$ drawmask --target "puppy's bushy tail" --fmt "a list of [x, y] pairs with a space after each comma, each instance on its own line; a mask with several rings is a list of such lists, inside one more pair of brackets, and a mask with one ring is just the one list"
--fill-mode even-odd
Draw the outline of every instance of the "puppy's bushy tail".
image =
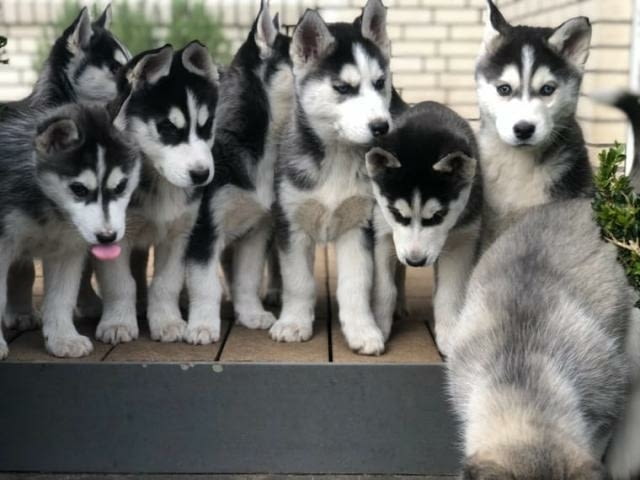
[[634, 139], [634, 153], [630, 175], [630, 179], [635, 191], [640, 193], [640, 95], [624, 89], [619, 90], [605, 91], [598, 92], [591, 97], [598, 101], [618, 108], [625, 113], [631, 125]]

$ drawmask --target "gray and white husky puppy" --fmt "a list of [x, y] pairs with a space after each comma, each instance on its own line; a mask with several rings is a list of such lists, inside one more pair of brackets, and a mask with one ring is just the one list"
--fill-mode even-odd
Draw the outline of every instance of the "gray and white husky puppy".
[[449, 352], [450, 331], [461, 309], [467, 280], [476, 260], [481, 222], [482, 196], [481, 176], [477, 170], [478, 147], [472, 130], [467, 122], [449, 108], [434, 102], [424, 102], [414, 106], [395, 119], [395, 128], [366, 154], [366, 164], [378, 205], [375, 211], [374, 232], [375, 275], [373, 301], [376, 320], [385, 337], [389, 335], [397, 296], [395, 279], [396, 256], [404, 265], [419, 267], [435, 264], [434, 318], [438, 346], [445, 355]]
[[[126, 63], [130, 56], [128, 51], [109, 30], [111, 22], [111, 9], [110, 4], [96, 21], [91, 22], [87, 9], [83, 8], [75, 20], [54, 43], [32, 92], [29, 96], [21, 100], [4, 104], [0, 112], [0, 121], [12, 122], [15, 117], [21, 118], [30, 115], [35, 118], [42, 114], [42, 108], [50, 108], [68, 103], [80, 102], [105, 103], [113, 99], [116, 93], [116, 73]], [[21, 330], [35, 327], [39, 322], [39, 316], [33, 308], [32, 289], [34, 278], [33, 262], [27, 258], [22, 258], [12, 265], [9, 275], [7, 309], [3, 317], [3, 324], [7, 327]]]
[[638, 294], [631, 289], [622, 266], [617, 262], [617, 248], [602, 239], [600, 229], [594, 220], [590, 199], [575, 199], [534, 207], [498, 238], [479, 260], [469, 281], [464, 308], [454, 331], [448, 363], [451, 402], [461, 422], [465, 459], [463, 479], [513, 479], [583, 480], [607, 478], [602, 459], [616, 424], [623, 415], [632, 365], [638, 365], [639, 317], [632, 312]]
[[307, 10], [294, 30], [290, 51], [294, 76], [295, 105], [286, 127], [279, 154], [276, 173], [276, 231], [283, 285], [281, 315], [269, 332], [273, 340], [290, 342], [309, 340], [314, 319], [315, 291], [313, 260], [316, 244], [335, 242], [338, 273], [337, 295], [342, 329], [350, 348], [362, 354], [381, 354], [384, 349], [384, 337], [374, 319], [370, 304], [373, 270], [371, 227], [374, 200], [363, 157], [375, 139], [388, 132], [391, 125], [390, 105], [392, 93], [389, 65], [390, 45], [386, 30], [386, 10], [380, 0], [368, 0], [361, 16], [353, 23], [326, 24], [316, 11]]
[[[632, 385], [624, 415], [619, 421], [611, 443], [606, 456], [606, 463], [611, 476], [615, 480], [625, 480], [636, 479], [640, 477], [640, 333], [640, 314], [637, 308], [633, 310], [636, 317], [634, 324], [636, 331], [632, 330], [627, 343], [627, 349], [631, 357]], [[634, 150], [629, 177], [636, 194], [640, 194], [640, 95], [626, 90], [617, 90], [598, 93], [595, 98], [618, 108], [624, 112], [628, 118], [633, 132]]]
[[[42, 312], [45, 346], [52, 355], [77, 358], [92, 351], [91, 340], [78, 334], [73, 323], [73, 309], [75, 305], [83, 266], [89, 246], [94, 256], [107, 259], [117, 256], [120, 248], [118, 244], [125, 234], [125, 212], [132, 193], [138, 183], [140, 164], [136, 150], [112, 124], [106, 109], [69, 104], [46, 112], [35, 118], [33, 109], [26, 116], [14, 115], [11, 122], [3, 122], [0, 132], [0, 168], [3, 173], [0, 179], [0, 297], [0, 311], [4, 311], [7, 296], [6, 283], [8, 271], [12, 262], [21, 257], [41, 257], [43, 261], [45, 288]], [[0, 359], [8, 355], [7, 345], [0, 333]]]
[[570, 19], [556, 28], [537, 28], [525, 26], [512, 26], [507, 22], [492, 1], [488, 0], [489, 10], [484, 39], [476, 70], [477, 93], [481, 123], [478, 139], [480, 148], [484, 187], [484, 203], [486, 212], [483, 229], [483, 244], [487, 245], [516, 218], [530, 207], [558, 200], [590, 195], [592, 189], [592, 173], [582, 133], [575, 116], [584, 67], [589, 51], [591, 28], [588, 18], [582, 17]]
[[187, 255], [187, 287], [190, 299], [189, 320], [185, 338], [189, 343], [204, 344], [216, 341], [220, 338], [220, 305], [222, 289], [218, 275], [221, 251], [230, 244], [233, 250], [231, 284], [231, 293], [237, 322], [249, 328], [270, 328], [276, 318], [262, 306], [260, 291], [269, 240], [272, 234], [271, 206], [274, 200], [274, 173], [279, 141], [293, 104], [293, 80], [289, 55], [290, 39], [278, 32], [278, 19], [273, 20], [265, 2], [246, 40], [236, 54], [229, 68], [225, 71], [221, 81], [214, 154], [216, 165], [216, 175], [212, 183], [206, 188], [197, 223], [191, 235]]
[[131, 249], [155, 247], [154, 277], [150, 286], [147, 313], [151, 338], [160, 341], [182, 341], [186, 324], [181, 317], [178, 300], [184, 281], [184, 255], [189, 236], [195, 222], [204, 186], [213, 179], [214, 167], [211, 150], [214, 139], [214, 120], [218, 91], [218, 73], [206, 47], [196, 41], [174, 53], [170, 45], [137, 55], [122, 70], [119, 83], [119, 96], [114, 102], [115, 124], [128, 134], [141, 151], [142, 159], [141, 181], [127, 212], [128, 224], [127, 234], [122, 242], [122, 253], [116, 261], [97, 263], [95, 267], [103, 303], [103, 313], [96, 332], [96, 338], [107, 343], [127, 342], [137, 338], [139, 332], [136, 315], [136, 286], [130, 270]]

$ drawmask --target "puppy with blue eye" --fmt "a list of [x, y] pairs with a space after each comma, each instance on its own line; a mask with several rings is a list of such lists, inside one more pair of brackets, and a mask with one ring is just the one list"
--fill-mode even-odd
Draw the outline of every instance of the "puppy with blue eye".
[[481, 182], [477, 164], [478, 150], [474, 135], [468, 123], [449, 108], [434, 102], [423, 102], [404, 112], [396, 119], [396, 128], [366, 154], [366, 163], [377, 204], [374, 214], [374, 243], [375, 275], [373, 301], [374, 316], [385, 337], [389, 337], [397, 295], [397, 288], [394, 281], [397, 258], [402, 264], [413, 267], [435, 265], [435, 283], [434, 306], [435, 328], [438, 346], [445, 355], [449, 349], [448, 335], [462, 306], [466, 282], [476, 260], [478, 242], [480, 234], [482, 201]]

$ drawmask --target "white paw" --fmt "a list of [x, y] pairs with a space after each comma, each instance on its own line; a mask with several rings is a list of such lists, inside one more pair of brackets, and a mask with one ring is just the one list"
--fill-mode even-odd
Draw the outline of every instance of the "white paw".
[[4, 340], [0, 342], [0, 360], [3, 360], [7, 358], [9, 353], [9, 351], [8, 346]]
[[220, 337], [220, 331], [219, 326], [217, 329], [212, 326], [199, 324], [201, 325], [188, 325], [184, 334], [184, 340], [188, 343], [195, 345], [205, 345], [217, 342]]
[[385, 349], [385, 342], [383, 334], [378, 327], [366, 325], [350, 326], [348, 325], [343, 327], [343, 332], [348, 344], [351, 349], [357, 353], [365, 355], [381, 355]]
[[6, 311], [3, 319], [3, 323], [6, 328], [21, 331], [32, 330], [40, 328], [42, 324], [41, 317], [37, 312], [33, 311], [29, 313], [24, 313], [10, 312]]
[[300, 342], [309, 340], [313, 334], [312, 319], [306, 321], [298, 319], [281, 318], [273, 324], [269, 332], [272, 339], [279, 342]]
[[187, 325], [181, 318], [170, 318], [160, 322], [156, 321], [154, 322], [150, 320], [150, 326], [149, 324], [151, 338], [156, 341], [165, 342], [175, 342], [182, 341], [184, 337]]
[[135, 324], [121, 323], [100, 322], [96, 331], [96, 338], [104, 343], [113, 344], [124, 343], [132, 341], [138, 338], [139, 332], [137, 322]]
[[78, 334], [73, 335], [57, 336], [49, 336], [45, 341], [45, 345], [48, 352], [57, 357], [78, 358], [90, 354], [93, 350], [93, 346], [89, 338]]
[[236, 312], [236, 322], [250, 329], [268, 329], [277, 322], [275, 316], [270, 312], [262, 310], [263, 311], [251, 312]]

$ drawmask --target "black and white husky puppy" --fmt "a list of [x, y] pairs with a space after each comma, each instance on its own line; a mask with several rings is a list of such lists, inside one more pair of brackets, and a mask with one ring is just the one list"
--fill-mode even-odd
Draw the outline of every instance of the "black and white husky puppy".
[[218, 93], [218, 72], [206, 48], [198, 42], [193, 42], [177, 53], [169, 46], [143, 53], [131, 60], [121, 73], [119, 96], [114, 103], [115, 125], [127, 132], [140, 149], [142, 157], [142, 169], [140, 186], [133, 198], [127, 213], [128, 229], [122, 244], [122, 253], [116, 261], [97, 263], [95, 267], [103, 303], [103, 313], [95, 335], [103, 342], [114, 343], [130, 341], [138, 337], [136, 310], [136, 286], [130, 271], [130, 255], [133, 248], [146, 249], [153, 245], [155, 249], [154, 277], [150, 286], [147, 313], [151, 337], [160, 341], [182, 341], [186, 324], [182, 319], [178, 303], [179, 294], [184, 282], [184, 256], [189, 235], [195, 222], [204, 186], [213, 179], [214, 167], [211, 149], [214, 138], [214, 116]]
[[[43, 108], [49, 108], [75, 102], [92, 102], [105, 103], [115, 98], [116, 88], [116, 73], [130, 57], [128, 50], [117, 40], [109, 30], [111, 22], [111, 7], [107, 6], [101, 16], [92, 23], [86, 8], [82, 9], [74, 21], [55, 42], [33, 90], [29, 96], [21, 100], [4, 104], [0, 112], [0, 121], [12, 122], [15, 116], [22, 118], [31, 114], [35, 118], [41, 114]], [[23, 258], [14, 263], [9, 274], [7, 309], [3, 317], [4, 326], [21, 330], [35, 327], [39, 322], [39, 316], [33, 308], [32, 293], [34, 270], [31, 259]]]
[[91, 22], [87, 7], [83, 8], [74, 21], [55, 42], [45, 63], [31, 94], [23, 100], [7, 104], [9, 113], [16, 108], [24, 109], [33, 106], [38, 108], [55, 106], [74, 102], [81, 103], [92, 102], [105, 104], [116, 97], [116, 79], [118, 72], [131, 56], [128, 50], [109, 30], [111, 23], [111, 7], [109, 4], [97, 21]]
[[433, 102], [424, 102], [414, 106], [395, 119], [395, 128], [367, 153], [366, 162], [378, 206], [375, 211], [374, 231], [375, 275], [373, 303], [376, 320], [386, 339], [390, 332], [396, 297], [395, 275], [396, 257], [405, 265], [417, 267], [435, 264], [436, 276], [434, 298], [434, 310], [436, 337], [440, 350], [447, 355], [449, 349], [450, 331], [461, 309], [467, 280], [475, 262], [477, 254], [482, 203], [481, 177], [477, 169], [478, 150], [473, 132], [467, 122], [447, 107]]
[[[556, 202], [533, 208], [500, 236], [480, 258], [469, 281], [464, 308], [454, 330], [448, 362], [451, 401], [461, 422], [465, 460], [463, 479], [494, 479], [603, 480], [607, 477], [602, 459], [617, 424], [622, 417], [627, 397], [631, 370], [639, 366], [640, 319], [632, 310], [638, 295], [630, 287], [622, 266], [617, 262], [617, 248], [603, 240], [588, 198]], [[628, 460], [638, 462], [638, 443], [625, 445]], [[637, 437], [639, 425], [625, 427]], [[635, 478], [627, 470], [626, 475], [614, 477], [629, 480]]]
[[231, 291], [237, 322], [249, 328], [269, 328], [275, 321], [274, 315], [265, 310], [260, 299], [260, 290], [269, 239], [272, 234], [271, 206], [274, 200], [274, 174], [279, 140], [293, 104], [293, 84], [289, 54], [290, 39], [278, 32], [278, 21], [271, 18], [265, 1], [245, 43], [239, 49], [221, 81], [214, 154], [216, 165], [216, 176], [205, 192], [197, 223], [192, 234], [187, 252], [187, 287], [190, 299], [189, 320], [185, 340], [191, 343], [204, 344], [218, 341], [220, 334], [220, 305], [222, 289], [218, 275], [218, 266], [222, 249], [231, 244], [233, 249]]
[[[140, 164], [136, 150], [112, 124], [105, 108], [87, 107], [71, 104], [48, 111], [35, 118], [33, 110], [24, 116], [14, 115], [11, 122], [3, 122], [0, 132], [0, 167], [3, 173], [0, 179], [0, 265], [0, 311], [4, 311], [6, 300], [6, 279], [11, 262], [21, 257], [42, 257], [45, 282], [45, 294], [42, 312], [46, 349], [55, 356], [76, 357], [88, 354], [93, 349], [90, 340], [78, 334], [73, 323], [73, 312], [88, 246], [97, 258], [113, 258], [119, 254], [119, 242], [125, 234], [125, 212], [131, 196], [138, 183]], [[7, 345], [0, 333], [0, 359], [8, 355]]]
[[481, 154], [480, 158], [483, 175], [486, 216], [484, 223], [484, 243], [488, 244], [521, 213], [532, 206], [591, 194], [592, 174], [581, 130], [575, 117], [584, 67], [589, 52], [591, 26], [587, 18], [579, 17], [568, 20], [556, 28], [537, 28], [525, 26], [512, 26], [507, 22], [492, 1], [488, 0], [489, 11], [484, 40], [476, 69], [477, 93], [480, 111], [481, 125], [478, 137]]
[[341, 23], [327, 25], [316, 11], [307, 10], [294, 31], [290, 50], [294, 76], [295, 105], [288, 121], [279, 153], [276, 175], [276, 231], [283, 285], [281, 315], [269, 332], [274, 340], [290, 342], [309, 340], [314, 319], [315, 289], [313, 261], [316, 243], [335, 242], [338, 271], [337, 295], [343, 332], [350, 347], [361, 354], [381, 354], [384, 349], [384, 336], [375, 322], [370, 303], [373, 272], [371, 229], [374, 200], [364, 161], [365, 154], [375, 139], [387, 133], [391, 125], [390, 105], [392, 93], [389, 65], [390, 45], [386, 30], [386, 10], [380, 0], [368, 0], [361, 16], [353, 24]]

